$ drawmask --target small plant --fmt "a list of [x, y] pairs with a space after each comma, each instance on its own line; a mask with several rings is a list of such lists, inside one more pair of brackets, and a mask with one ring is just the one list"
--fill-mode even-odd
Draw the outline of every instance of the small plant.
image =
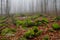
[[35, 22], [36, 26], [42, 25], [43, 23], [39, 20], [38, 20]]
[[41, 30], [39, 30], [36, 34], [37, 36], [41, 35], [43, 31]]
[[60, 20], [60, 16], [59, 16], [55, 18], [56, 21]]
[[7, 17], [4, 16], [0, 18], [0, 20], [3, 20], [7, 18]]
[[3, 40], [7, 40], [9, 39], [3, 38], [0, 39]]
[[6, 35], [11, 35], [12, 37], [12, 33], [13, 34], [17, 31], [14, 29], [6, 28], [2, 30], [1, 35], [5, 36]]
[[35, 37], [34, 36], [34, 31], [32, 30], [27, 30], [29, 31], [25, 33], [24, 37], [28, 39], [31, 38]]
[[32, 30], [27, 30], [29, 31], [25, 33], [24, 37], [28, 39], [31, 38], [41, 35], [41, 34], [43, 31], [42, 30], [38, 30], [38, 29], [35, 25]]
[[47, 18], [43, 17], [42, 20], [37, 20], [36, 23], [37, 26], [45, 24], [49, 23], [48, 22]]
[[33, 30], [36, 34], [38, 32], [38, 28], [35, 26], [34, 25]]
[[48, 19], [44, 17], [43, 17], [41, 21], [43, 22], [41, 23], [48, 23]]
[[0, 27], [7, 26], [7, 24], [2, 23], [1, 25], [0, 23]]
[[43, 17], [43, 15], [39, 13], [38, 15], [39, 17]]
[[52, 29], [47, 30], [50, 32], [54, 32], [54, 30]]
[[38, 30], [38, 27], [34, 26], [33, 29], [35, 36], [40, 36], [38, 35], [42, 34], [43, 31], [42, 30]]
[[59, 30], [60, 29], [60, 25], [56, 23], [54, 23], [53, 25], [52, 23], [52, 28], [56, 30]]
[[28, 40], [24, 37], [20, 38], [17, 40]]
[[0, 23], [5, 23], [7, 21], [5, 20], [0, 20]]
[[24, 14], [20, 14], [21, 17], [27, 16]]
[[33, 23], [32, 20], [28, 19], [27, 20], [26, 19], [22, 25], [24, 27], [30, 27], [35, 25], [34, 21]]
[[31, 19], [33, 20], [38, 18], [40, 16], [36, 15], [34, 16], [32, 16]]
[[15, 24], [16, 22], [16, 26], [19, 26], [23, 24], [24, 22], [20, 20], [16, 20]]
[[49, 40], [49, 36], [47, 35], [42, 39], [45, 40]]

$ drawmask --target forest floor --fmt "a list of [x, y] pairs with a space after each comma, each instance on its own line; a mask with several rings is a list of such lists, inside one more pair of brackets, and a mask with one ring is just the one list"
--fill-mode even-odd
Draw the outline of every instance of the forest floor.
[[[3, 35], [0, 35], [0, 40], [60, 40], [60, 30], [57, 29], [57, 30], [55, 30], [52, 28], [52, 25], [53, 23], [57, 23], [58, 25], [60, 25], [60, 20], [57, 21], [53, 20], [54, 17], [49, 17], [49, 16], [46, 16], [47, 19], [48, 19], [49, 23], [46, 24], [43, 23], [43, 25], [39, 25], [39, 26], [37, 26], [38, 29], [39, 31], [42, 30], [43, 31], [41, 35], [30, 38], [29, 38], [28, 39], [26, 38], [26, 39], [23, 38], [23, 36], [25, 35], [26, 32], [31, 29], [33, 30], [33, 27], [26, 27], [26, 29], [23, 28], [22, 26], [19, 25], [19, 27], [16, 27], [16, 25], [12, 24], [11, 23], [9, 24], [9, 28], [16, 29], [16, 32], [14, 33], [14, 36], [7, 36], [5, 35], [4, 37]], [[37, 20], [42, 20], [42, 17], [39, 17], [35, 19], [32, 19], [33, 22], [37, 21]], [[25, 20], [26, 18], [22, 18], [22, 17], [17, 17], [18, 18], [18, 20]], [[23, 38], [23, 39], [20, 39], [20, 38]], [[27, 19], [29, 19], [27, 18]], [[23, 22], [22, 22], [23, 23]], [[11, 25], [10, 24], [11, 24]], [[57, 26], [56, 27], [57, 27]], [[60, 27], [60, 26], [59, 26]], [[6, 27], [7, 28], [7, 27]], [[4, 28], [5, 29], [5, 28]], [[3, 29], [2, 30], [3, 30]], [[1, 34], [1, 33], [0, 33]]]

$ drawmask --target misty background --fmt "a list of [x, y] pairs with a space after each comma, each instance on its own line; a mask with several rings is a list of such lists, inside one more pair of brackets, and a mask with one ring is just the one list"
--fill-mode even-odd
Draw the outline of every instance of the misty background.
[[[8, 0], [8, 3], [6, 3], [7, 0], [2, 0], [2, 1], [0, 0], [0, 15], [2, 11], [3, 14], [6, 13], [6, 5], [8, 5], [9, 11], [10, 13], [25, 13], [25, 12], [29, 12], [30, 13], [30, 12], [40, 12], [40, 13], [45, 13], [45, 11], [50, 13], [50, 12], [56, 12], [57, 9], [58, 13], [60, 12], [60, 0], [56, 0], [56, 3], [55, 0]], [[1, 10], [3, 10], [1, 11]], [[55, 7], [56, 6], [56, 7]]]

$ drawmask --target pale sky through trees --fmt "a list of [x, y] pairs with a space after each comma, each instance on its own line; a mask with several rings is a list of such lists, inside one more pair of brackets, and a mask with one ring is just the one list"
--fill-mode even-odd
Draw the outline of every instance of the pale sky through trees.
[[[30, 12], [31, 8], [32, 10], [32, 0], [9, 0], [10, 5], [9, 3], [10, 7], [10, 11], [11, 13], [15, 13], [16, 11], [16, 13], [23, 12]], [[41, 8], [41, 0], [38, 0], [38, 4], [36, 1], [37, 0], [33, 0], [34, 7], [33, 8], [34, 8], [34, 12], [37, 10], [40, 10]], [[53, 1], [55, 0], [48, 0], [47, 10], [53, 10], [54, 9], [53, 5]], [[60, 10], [60, 0], [57, 0], [57, 9]], [[5, 9], [5, 3], [6, 5], [5, 1], [7, 0], [3, 0], [2, 5], [3, 3], [3, 12]], [[1, 4], [1, 0], [0, 1], [0, 6]], [[0, 8], [1, 10], [1, 5]], [[43, 1], [44, 0], [42, 0], [42, 1]], [[43, 5], [44, 7], [44, 4]], [[38, 9], [36, 9], [36, 8], [37, 8]]]

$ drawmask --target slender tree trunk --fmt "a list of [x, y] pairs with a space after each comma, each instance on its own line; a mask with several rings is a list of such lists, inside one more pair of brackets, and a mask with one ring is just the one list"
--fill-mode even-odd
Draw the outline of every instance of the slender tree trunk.
[[10, 10], [9, 5], [9, 0], [6, 0], [6, 14], [9, 18], [10, 15], [9, 14], [9, 8]]
[[48, 0], [46, 0], [46, 7], [47, 11], [46, 9], [47, 13], [46, 11], [47, 15], [49, 15], [48, 4]]
[[32, 12], [32, 3], [30, 1], [29, 6], [29, 10], [31, 14]]
[[55, 8], [56, 14], [58, 17], [57, 6], [57, 0], [55, 0]]
[[55, 11], [57, 17], [58, 16], [57, 9], [57, 0], [54, 0], [55, 7]]
[[32, 14], [34, 14], [34, 0], [32, 0]]
[[43, 15], [43, 1], [41, 0], [41, 12]]
[[46, 15], [46, 8], [47, 4], [46, 6], [46, 0], [44, 0], [44, 10]]
[[1, 1], [1, 17], [2, 15], [2, 0]]
[[38, 0], [36, 0], [36, 12], [38, 12]]

